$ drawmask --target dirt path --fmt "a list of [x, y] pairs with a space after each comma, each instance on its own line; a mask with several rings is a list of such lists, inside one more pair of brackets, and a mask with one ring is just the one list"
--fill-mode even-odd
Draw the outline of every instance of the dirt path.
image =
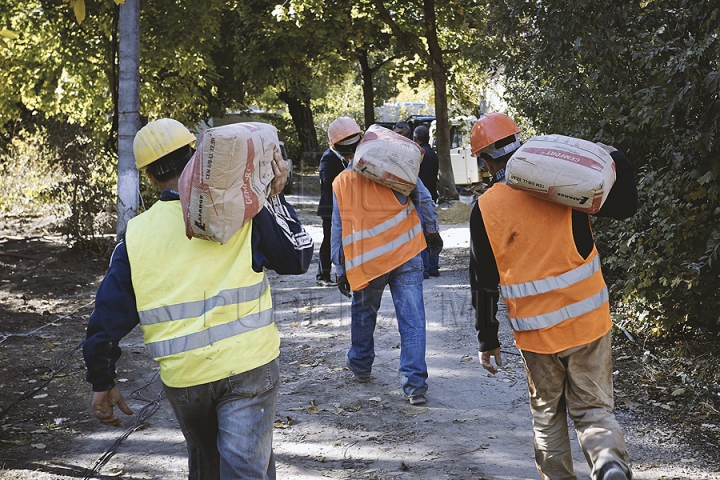
[[[478, 364], [467, 275], [468, 223], [441, 225], [446, 248], [441, 255], [441, 276], [425, 281], [429, 378], [428, 404], [412, 408], [402, 396], [398, 377], [399, 340], [389, 290], [383, 300], [376, 333], [376, 356], [372, 383], [357, 384], [343, 364], [349, 340], [349, 302], [335, 289], [315, 286], [315, 263], [307, 274], [295, 277], [270, 276], [280, 333], [282, 382], [276, 418], [275, 443], [278, 478], [294, 480], [328, 478], [517, 480], [538, 478], [533, 459], [531, 427], [524, 370], [505, 323], [501, 329], [505, 366], [496, 377], [485, 373]], [[72, 354], [62, 375], [14, 408], [4, 420], [0, 440], [0, 479], [51, 479], [82, 478], [124, 431], [101, 426], [88, 411], [90, 388], [83, 380], [84, 370], [79, 352]], [[47, 363], [82, 340], [90, 308], [77, 309], [91, 301], [105, 265], [96, 265], [82, 272], [73, 285], [40, 285], [43, 267], [36, 259], [2, 257], [5, 282], [0, 287], [0, 333], [16, 330], [0, 340], [0, 409], [33, 384], [24, 370], [30, 365]], [[707, 445], [710, 455], [697, 445], [685, 443], [683, 435], [669, 435], [657, 418], [643, 419], [631, 409], [622, 409], [617, 414], [625, 429], [636, 479], [718, 479], [717, 445]], [[179, 480], [187, 477], [185, 446], [168, 403], [161, 399], [158, 410], [136, 431], [131, 433], [94, 478], [155, 479]], [[119, 365], [119, 385], [126, 396], [150, 383], [144, 398], [155, 399], [160, 387], [154, 378], [157, 366], [145, 353], [139, 329], [122, 342], [124, 354]], [[322, 235], [319, 219], [314, 216], [315, 196], [290, 195], [318, 246]], [[574, 448], [578, 479], [589, 480], [589, 470], [578, 447]], [[0, 249], [37, 255], [41, 242], [30, 250], [7, 239]], [[128, 402], [137, 415], [147, 401], [133, 399]], [[45, 325], [43, 330], [27, 337], [18, 334]], [[52, 312], [42, 315], [43, 300]], [[54, 320], [64, 307], [66, 319]], [[33, 278], [30, 267], [39, 269]]]

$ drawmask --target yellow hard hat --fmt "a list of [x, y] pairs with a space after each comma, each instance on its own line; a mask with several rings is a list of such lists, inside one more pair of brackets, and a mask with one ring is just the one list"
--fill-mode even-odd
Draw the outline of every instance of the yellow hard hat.
[[133, 144], [133, 150], [137, 169], [141, 170], [162, 157], [186, 145], [194, 145], [196, 138], [182, 123], [170, 118], [165, 118], [150, 122], [137, 132]]

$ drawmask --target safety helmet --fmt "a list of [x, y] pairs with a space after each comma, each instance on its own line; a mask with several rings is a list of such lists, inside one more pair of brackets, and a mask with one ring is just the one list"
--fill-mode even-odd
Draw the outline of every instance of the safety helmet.
[[362, 134], [362, 131], [355, 121], [349, 117], [339, 117], [330, 124], [328, 128], [328, 143], [332, 148], [336, 143], [355, 135]]
[[194, 145], [196, 138], [182, 123], [170, 118], [164, 118], [150, 122], [137, 132], [133, 142], [133, 150], [137, 169], [142, 170], [152, 163], [170, 153], [186, 145]]
[[501, 113], [490, 113], [481, 116], [472, 127], [470, 135], [471, 152], [472, 156], [479, 156], [479, 152], [487, 147], [504, 138], [520, 133], [520, 130], [512, 119]]

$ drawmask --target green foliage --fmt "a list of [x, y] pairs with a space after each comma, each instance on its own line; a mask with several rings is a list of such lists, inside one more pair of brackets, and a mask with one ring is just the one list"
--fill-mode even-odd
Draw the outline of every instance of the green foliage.
[[513, 108], [541, 132], [566, 134], [614, 145], [627, 153], [638, 169], [642, 210], [629, 222], [597, 221], [595, 226], [615, 295], [646, 317], [660, 332], [685, 326], [720, 331], [720, 273], [717, 263], [720, 226], [718, 135], [720, 122], [720, 21], [717, 4], [682, 0], [619, 3], [608, 0], [545, 1], [541, 4], [507, 0], [488, 22], [496, 39], [493, 70], [508, 81], [507, 99]]
[[44, 136], [36, 133], [21, 132], [19, 136], [12, 139], [0, 154], [0, 213], [7, 214], [23, 214], [27, 212], [42, 213], [47, 210], [48, 203], [51, 198], [49, 193], [53, 186], [62, 180], [62, 175], [49, 164], [47, 157], [48, 152], [45, 147]]

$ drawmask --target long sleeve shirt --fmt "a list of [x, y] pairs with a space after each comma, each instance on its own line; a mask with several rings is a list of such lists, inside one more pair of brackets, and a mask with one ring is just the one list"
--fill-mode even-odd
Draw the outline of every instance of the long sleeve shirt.
[[[480, 209], [474, 206], [470, 218], [470, 281], [472, 301], [476, 314], [476, 327], [479, 351], [490, 351], [500, 347], [498, 336], [499, 325], [496, 316], [497, 311], [499, 276], [497, 264], [487, 234]], [[624, 219], [634, 215], [638, 207], [638, 196], [633, 168], [628, 158], [620, 151], [611, 152], [616, 167], [616, 179], [602, 207], [594, 216]], [[572, 228], [574, 240], [579, 253], [585, 258], [590, 254], [594, 245], [588, 214], [573, 209], [572, 214]], [[501, 183], [505, 181], [501, 173], [501, 178], [494, 179], [494, 183]]]
[[[88, 371], [86, 378], [93, 386], [93, 391], [105, 391], [114, 387], [115, 365], [121, 354], [118, 342], [139, 324], [139, 319], [131, 276], [131, 268], [124, 239], [118, 243], [111, 257], [109, 269], [98, 290], [95, 300], [95, 308], [89, 320], [83, 351]], [[253, 219], [251, 240], [252, 244], [252, 269], [259, 273], [266, 267], [280, 274], [301, 274], [307, 271], [313, 254], [313, 240], [299, 222], [297, 215], [281, 194], [268, 200], [263, 208]], [[160, 201], [179, 201], [178, 193], [170, 190], [162, 190]]]
[[[400, 203], [404, 205], [407, 204], [408, 198], [412, 201], [420, 216], [423, 222], [423, 227], [426, 234], [439, 232], [438, 216], [435, 209], [435, 205], [429, 192], [420, 179], [408, 197], [398, 192], [392, 191]], [[343, 234], [342, 231], [342, 222], [338, 206], [337, 199], [333, 193], [333, 208], [331, 234], [331, 259], [336, 267], [336, 274], [339, 276], [345, 274], [345, 258], [342, 243]], [[352, 168], [352, 163], [348, 168]]]

